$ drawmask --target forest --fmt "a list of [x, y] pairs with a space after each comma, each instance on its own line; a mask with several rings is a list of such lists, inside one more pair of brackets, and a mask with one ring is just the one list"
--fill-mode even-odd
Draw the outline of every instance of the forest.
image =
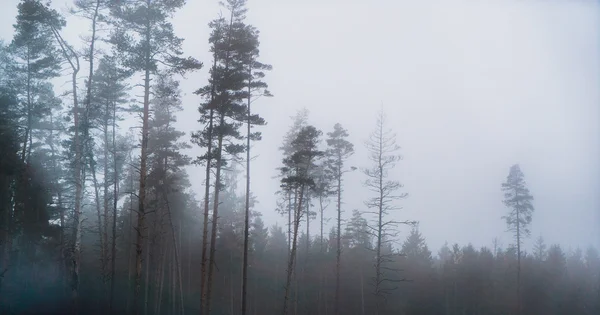
[[[260, 30], [246, 22], [247, 0], [225, 0], [209, 25], [210, 35], [205, 47], [213, 59], [199, 60], [186, 54], [172, 24], [173, 13], [185, 8], [186, 0], [73, 0], [70, 13], [87, 21], [79, 42], [69, 42], [63, 35], [68, 26], [64, 15], [47, 0], [19, 0], [13, 38], [0, 38], [0, 314], [104, 314], [301, 315], [436, 314], [453, 315], [600, 314], [600, 256], [596, 248], [567, 249], [531, 236], [530, 226], [535, 217], [535, 187], [529, 187], [520, 164], [506, 165], [506, 181], [497, 183], [506, 212], [497, 215], [514, 241], [505, 248], [496, 242], [480, 249], [470, 244], [446, 244], [438, 249], [429, 248], [419, 228], [419, 218], [403, 216], [402, 204], [410, 189], [390, 172], [403, 160], [394, 122], [389, 120], [383, 107], [363, 126], [372, 132], [364, 144], [349, 142], [350, 131], [333, 119], [328, 130], [316, 128], [307, 109], [298, 110], [281, 139], [279, 165], [273, 165], [279, 185], [276, 210], [258, 206], [251, 178], [268, 175], [250, 172], [256, 153], [252, 149], [267, 121], [250, 105], [277, 94], [269, 90], [269, 73], [275, 66], [260, 58]], [[185, 105], [197, 107], [196, 131], [190, 134], [177, 129], [177, 116]], [[195, 91], [183, 91], [180, 85], [186, 74], [208, 68], [208, 81], [198, 83]], [[343, 202], [352, 187], [369, 191], [370, 198], [355, 210]], [[347, 161], [357, 151], [368, 153], [368, 160], [356, 167]], [[285, 224], [266, 225], [261, 215], [277, 214]], [[361, 173], [362, 183], [344, 181], [349, 172]], [[194, 93], [197, 103], [183, 104], [182, 93]], [[202, 177], [203, 188], [193, 189], [189, 177]], [[185, 149], [198, 147], [204, 154], [189, 157]], [[56, 87], [57, 78], [69, 84]]]

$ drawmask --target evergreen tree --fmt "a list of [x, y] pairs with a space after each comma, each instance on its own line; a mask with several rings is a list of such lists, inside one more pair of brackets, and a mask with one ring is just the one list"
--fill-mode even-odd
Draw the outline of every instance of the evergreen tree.
[[[346, 140], [349, 135], [345, 129], [338, 123], [335, 124], [332, 132], [328, 133], [327, 143], [328, 147], [327, 153], [328, 157], [328, 167], [334, 179], [335, 185], [335, 192], [337, 196], [337, 245], [336, 268], [336, 282], [335, 305], [335, 315], [339, 314], [339, 301], [340, 279], [341, 257], [341, 215], [342, 211], [341, 207], [342, 201], [341, 195], [343, 190], [342, 185], [344, 173], [348, 172], [344, 165], [347, 160], [354, 152], [353, 144]], [[353, 166], [350, 170], [355, 170]]]
[[148, 170], [149, 115], [151, 83], [152, 77], [156, 75], [159, 65], [164, 65], [168, 72], [182, 74], [188, 71], [198, 69], [203, 65], [191, 57], [186, 58], [182, 57], [181, 45], [183, 40], [174, 34], [173, 27], [168, 21], [176, 10], [182, 8], [184, 0], [147, 0], [134, 2], [126, 1], [122, 2], [112, 8], [112, 12], [115, 18], [116, 29], [113, 33], [111, 38], [119, 53], [119, 59], [125, 67], [134, 71], [143, 73], [143, 86], [142, 134], [140, 160], [140, 173], [137, 216], [138, 215], [136, 234], [136, 268], [133, 306], [137, 315], [140, 311], [139, 300], [142, 272], [142, 260], [145, 225], [146, 181]]
[[536, 241], [533, 248], [533, 254], [535, 259], [539, 261], [543, 261], [546, 259], [547, 251], [547, 246], [544, 241], [544, 239], [540, 236]]
[[284, 297], [283, 314], [287, 315], [289, 304], [289, 295], [296, 256], [299, 224], [303, 211], [303, 202], [305, 192], [312, 187], [314, 187], [315, 181], [311, 171], [314, 166], [315, 160], [323, 156], [324, 152], [318, 150], [319, 138], [322, 133], [312, 126], [306, 126], [301, 129], [296, 138], [291, 144], [295, 150], [288, 156], [283, 159], [284, 166], [280, 169], [282, 176], [281, 182], [283, 188], [298, 192], [296, 197], [297, 205], [294, 210], [293, 233], [291, 247], [287, 267], [287, 273]]
[[40, 98], [50, 91], [44, 83], [59, 75], [60, 65], [60, 54], [53, 40], [53, 29], [59, 29], [66, 24], [59, 16], [57, 12], [53, 10], [38, 0], [22, 0], [18, 5], [18, 14], [14, 25], [15, 33], [9, 48], [15, 62], [14, 66], [10, 69], [16, 91], [19, 91], [18, 97], [20, 105], [17, 111], [19, 118], [20, 125], [24, 133], [21, 137], [23, 139], [21, 159], [26, 162], [31, 153], [33, 142], [32, 136], [33, 131], [40, 120], [49, 113], [50, 109], [45, 104], [40, 102]]
[[272, 69], [272, 66], [262, 63], [257, 60], [259, 56], [259, 44], [258, 37], [259, 33], [257, 29], [251, 26], [247, 25], [240, 40], [240, 44], [243, 44], [241, 50], [247, 71], [246, 76], [247, 99], [246, 110], [246, 122], [247, 128], [246, 141], [246, 185], [245, 206], [243, 264], [241, 314], [246, 315], [247, 299], [248, 258], [249, 242], [250, 214], [251, 193], [250, 186], [250, 182], [251, 139], [260, 140], [260, 132], [252, 133], [251, 129], [253, 125], [265, 125], [264, 119], [257, 115], [252, 115], [251, 108], [251, 104], [257, 97], [264, 96], [272, 96], [268, 89], [268, 84], [261, 80], [265, 77], [265, 71]]
[[521, 303], [520, 291], [521, 281], [521, 246], [523, 238], [529, 236], [530, 232], [528, 227], [531, 222], [534, 208], [532, 204], [533, 197], [526, 186], [523, 173], [517, 163], [511, 167], [505, 183], [502, 183], [502, 190], [504, 193], [504, 204], [511, 210], [508, 214], [502, 218], [506, 220], [507, 227], [513, 234], [515, 239], [517, 250], [517, 312], [520, 313]]

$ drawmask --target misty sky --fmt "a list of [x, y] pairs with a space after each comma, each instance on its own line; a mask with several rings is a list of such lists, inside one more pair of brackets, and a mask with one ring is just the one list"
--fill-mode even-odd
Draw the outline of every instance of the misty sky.
[[[305, 107], [310, 111], [310, 121], [326, 133], [337, 121], [349, 130], [357, 151], [348, 164], [360, 167], [369, 167], [363, 143], [374, 126], [377, 110], [384, 105], [389, 125], [397, 134], [404, 158], [392, 174], [404, 184], [409, 197], [398, 203], [405, 208], [395, 214], [395, 218], [417, 220], [434, 254], [444, 242], [489, 246], [497, 236], [505, 248], [511, 240], [501, 216], [505, 214], [500, 187], [513, 163], [520, 164], [535, 200], [531, 239], [526, 241], [526, 248], [540, 235], [549, 243], [559, 243], [566, 247], [600, 245], [600, 9], [597, 2], [584, 0], [528, 1], [493, 0], [411, 1], [308, 0], [300, 1], [248, 0], [248, 21], [261, 31], [261, 60], [275, 67], [266, 79], [275, 98], [258, 100], [252, 108], [269, 122], [263, 129], [263, 140], [253, 146], [253, 155], [258, 155], [252, 169], [253, 190], [260, 202], [257, 207], [267, 224], [286, 222], [275, 212], [275, 192], [280, 185], [274, 176], [282, 158], [278, 148], [296, 110]], [[210, 65], [208, 22], [216, 17], [220, 9], [216, 1], [189, 0], [185, 8], [176, 14], [174, 24], [177, 36], [185, 38], [184, 52]], [[198, 129], [196, 109], [200, 99], [191, 92], [206, 84], [206, 69], [188, 76], [182, 83], [184, 112], [178, 116], [180, 128], [188, 133]], [[357, 171], [346, 176], [344, 194], [346, 217], [355, 209], [364, 210], [368, 192], [360, 186], [366, 177]], [[18, 0], [0, 0], [0, 37], [10, 41]], [[69, 17], [66, 38], [81, 48], [78, 32], [87, 29], [85, 22]], [[188, 171], [199, 201], [203, 191], [202, 168], [190, 167]], [[68, 88], [66, 75], [56, 84], [59, 90]], [[72, 1], [54, 0], [54, 7], [61, 9]], [[194, 148], [189, 155], [196, 156], [200, 151]], [[332, 204], [327, 214], [334, 215]]]

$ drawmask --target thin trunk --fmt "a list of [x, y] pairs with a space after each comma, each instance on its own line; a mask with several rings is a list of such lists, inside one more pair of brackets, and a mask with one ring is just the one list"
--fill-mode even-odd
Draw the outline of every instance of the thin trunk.
[[[77, 75], [80, 69], [77, 55], [71, 49], [72, 57], [77, 63], [73, 63], [69, 57], [69, 61], [73, 70], [72, 76], [73, 110], [74, 114], [75, 144], [75, 184], [76, 188], [75, 197], [75, 204], [73, 220], [74, 220], [72, 235], [72, 239], [74, 243], [72, 259], [72, 268], [71, 287], [73, 303], [73, 313], [78, 315], [79, 281], [79, 275], [81, 248], [81, 199], [83, 187], [81, 155], [82, 156], [79, 134], [79, 115], [77, 89]], [[66, 57], [68, 55], [64, 43], [56, 31], [54, 32], [59, 41]]]
[[288, 255], [289, 255], [291, 248], [292, 227], [292, 214], [294, 210], [291, 199], [291, 192], [292, 191], [288, 192], [288, 244], [287, 242], [288, 248]]
[[[176, 314], [176, 285], [176, 266], [174, 261], [170, 259], [171, 263], [171, 271], [170, 269], [171, 277], [170, 275], [171, 283], [171, 308], [172, 306], [171, 314]], [[174, 250], [175, 252], [176, 250], [176, 244], [173, 244]]]
[[[242, 288], [241, 315], [246, 315], [247, 295], [248, 252], [249, 226], [250, 202], [250, 159], [251, 129], [251, 83], [249, 79], [248, 86], [247, 111], [247, 133], [246, 156], [246, 187], [245, 206], [244, 229], [243, 261], [242, 278]], [[249, 78], [252, 79], [252, 68], [250, 64], [249, 71]]]
[[131, 256], [132, 250], [131, 252], [133, 225], [133, 197], [134, 185], [133, 178], [133, 174], [131, 174], [130, 191], [129, 228], [128, 243], [128, 258], [127, 262], [128, 262], [127, 268], [128, 272], [128, 279], [127, 284], [128, 282], [127, 299], [127, 313], [130, 314], [130, 309], [131, 287], [131, 264], [132, 266], [131, 260], [132, 254]]
[[109, 310], [109, 314], [112, 314], [113, 310], [114, 302], [115, 279], [116, 261], [116, 248], [117, 226], [117, 213], [118, 191], [118, 181], [117, 160], [116, 137], [116, 104], [113, 104], [113, 114], [112, 137], [113, 161], [113, 198], [112, 233], [111, 256], [111, 275], [110, 280], [111, 282], [110, 287]]
[[[167, 193], [165, 189], [163, 189], [164, 198], [166, 204], [168, 217], [171, 229], [172, 240], [173, 244], [175, 259], [175, 263], [177, 271], [177, 281], [179, 284], [179, 289], [181, 309], [181, 315], [185, 314], [184, 313], [183, 289], [181, 273], [181, 266], [179, 263], [179, 254], [180, 250], [178, 250], [177, 245], [171, 211]], [[166, 165], [166, 158], [165, 163]]]
[[230, 306], [230, 315], [234, 315], [234, 304], [233, 275], [233, 251], [230, 251], [230, 255], [229, 256], [230, 260], [229, 277], [229, 281]]
[[[75, 193], [75, 205], [73, 219], [72, 242], [73, 240], [72, 255], [71, 285], [72, 301], [72, 309], [74, 314], [78, 314], [79, 282], [79, 275], [81, 248], [81, 199], [83, 188], [82, 167], [81, 156], [82, 156], [79, 133], [79, 114], [77, 90], [77, 77], [80, 67], [78, 56], [72, 48], [64, 40], [53, 26], [51, 29], [62, 51], [63, 55], [72, 68], [72, 83], [73, 105], [74, 123], [75, 161], [74, 174], [76, 190]], [[31, 122], [31, 114], [29, 110], [28, 115], [28, 128], [30, 145], [29, 150], [31, 150], [31, 133], [29, 130]], [[31, 106], [30, 91], [30, 79], [28, 71], [28, 106]], [[28, 69], [29, 71], [29, 59], [28, 61]]]
[[317, 314], [320, 315], [321, 313], [322, 295], [322, 274], [320, 270], [319, 273], [319, 281], [317, 297]]
[[376, 304], [376, 313], [379, 314], [381, 310], [381, 306], [382, 294], [380, 286], [381, 284], [381, 270], [382, 260], [381, 253], [383, 230], [383, 202], [384, 198], [383, 167], [383, 126], [379, 126], [379, 134], [378, 167], [379, 184], [378, 191], [379, 189], [378, 222], [377, 231], [376, 268], [375, 288]]
[[303, 189], [302, 187], [299, 197], [298, 207], [295, 214], [293, 237], [291, 246], [291, 250], [289, 255], [286, 282], [284, 297], [284, 302], [282, 314], [287, 315], [288, 313], [288, 305], [291, 286], [292, 274], [294, 270], [294, 266], [296, 253], [296, 247], [298, 232], [300, 218], [302, 209], [301, 208], [303, 196]]
[[521, 266], [520, 235], [520, 219], [519, 212], [520, 212], [518, 208], [519, 206], [517, 201], [517, 208], [516, 212], [517, 218], [517, 256], [518, 260], [517, 267], [517, 315], [521, 315], [521, 301], [520, 290], [521, 284], [520, 280]]
[[192, 274], [191, 267], [192, 247], [193, 229], [194, 228], [190, 226], [188, 229], [189, 229], [188, 236], [188, 244], [187, 249], [188, 253], [187, 258], [187, 293], [191, 292], [191, 284]]
[[101, 276], [103, 283], [105, 280], [106, 272], [105, 267], [106, 263], [105, 256], [105, 249], [106, 245], [102, 230], [103, 225], [102, 220], [99, 192], [99, 187], [96, 174], [95, 162], [93, 158], [93, 154], [89, 151], [89, 165], [92, 173], [92, 177], [94, 188], [94, 195], [97, 215], [98, 225], [98, 235], [100, 243], [100, 248]]
[[147, 309], [148, 311], [148, 301], [149, 285], [150, 253], [150, 237], [146, 238], [146, 256], [145, 261], [146, 265], [145, 270], [144, 293], [144, 314], [146, 315], [148, 314]]
[[[91, 101], [94, 66], [95, 38], [96, 40], [96, 25], [98, 14], [98, 12], [101, 0], [97, 0], [92, 21], [92, 32], [90, 44], [89, 55], [89, 71], [87, 81], [86, 102], [85, 107], [87, 113], [90, 107]], [[101, 250], [103, 251], [102, 266], [102, 276], [105, 277], [105, 266], [106, 262], [105, 260], [106, 256], [105, 254], [107, 241], [106, 243], [106, 239], [101, 245]], [[77, 73], [79, 70], [79, 62], [74, 51], [73, 52], [71, 48], [72, 55], [77, 59]], [[84, 133], [87, 137], [87, 131], [89, 127], [87, 127], [87, 116], [85, 118], [86, 122], [85, 131]], [[73, 83], [74, 87], [74, 98], [77, 98], [76, 93], [75, 82]], [[79, 147], [78, 141], [78, 136], [76, 135], [76, 146]], [[73, 81], [77, 80], [76, 79], [76, 73], [73, 74]], [[76, 122], [76, 134], [77, 134], [78, 125]], [[55, 36], [57, 33], [55, 30]], [[96, 188], [98, 186], [95, 184]], [[78, 208], [76, 205], [76, 209]], [[78, 232], [79, 234], [82, 232]], [[63, 49], [64, 52], [64, 46]], [[94, 174], [95, 177], [95, 171]]]
[[[216, 163], [215, 186], [213, 208], [213, 215], [210, 248], [210, 256], [208, 270], [207, 288], [206, 307], [206, 311], [205, 315], [209, 315], [210, 314], [213, 273], [215, 261], [216, 238], [218, 217], [219, 195], [221, 187], [220, 180], [220, 176], [222, 164], [222, 155], [223, 135], [222, 131], [218, 136], [217, 157]], [[224, 114], [220, 114], [220, 126], [224, 126]]]
[[[319, 196], [320, 216], [320, 252], [322, 256], [324, 252], [324, 237], [323, 233], [324, 227], [324, 215], [323, 196], [321, 195]], [[323, 286], [323, 275], [322, 270], [319, 270], [319, 280], [318, 295], [318, 299], [317, 306], [318, 312], [320, 315], [321, 309], [321, 305]]]
[[324, 228], [324, 213], [323, 200], [323, 196], [321, 195], [319, 196], [320, 214], [320, 250], [322, 254], [324, 250], [324, 236], [323, 232]]
[[311, 239], [310, 238], [310, 198], [308, 195], [306, 198], [306, 205], [307, 225], [306, 229], [307, 235], [306, 256], [307, 261], [309, 252]]
[[[59, 272], [62, 284], [64, 280], [66, 275], [66, 266], [65, 247], [66, 249], [64, 233], [65, 227], [65, 217], [61, 188], [57, 178], [54, 183], [58, 199], [58, 205], [60, 220], [59, 242], [60, 246], [59, 267]], [[51, 157], [52, 161], [53, 173], [57, 176], [59, 171], [57, 163], [56, 152], [54, 145], [54, 129], [53, 116], [51, 112], [50, 117], [50, 136], [49, 143], [51, 151]], [[7, 233], [9, 231], [8, 220], [6, 220], [5, 228]], [[7, 214], [10, 214], [10, 206], [6, 210]], [[6, 238], [4, 238], [5, 242], [9, 241], [8, 240], [8, 233]]]
[[[212, 156], [214, 108], [215, 94], [216, 85], [212, 84], [211, 89], [211, 94], [209, 116], [209, 123], [207, 133], [207, 157], [205, 173], [205, 187], [204, 210], [202, 245], [201, 268], [201, 302], [200, 313], [203, 314], [206, 303], [206, 279], [207, 266], [208, 257], [207, 257], [208, 237], [209, 201], [210, 191], [210, 181]], [[217, 50], [213, 54], [213, 69], [216, 69], [217, 63]]]
[[294, 272], [294, 282], [295, 286], [294, 293], [295, 296], [294, 301], [294, 315], [298, 315], [298, 285], [297, 268], [297, 263]]
[[164, 281], [166, 264], [166, 254], [168, 251], [169, 247], [167, 242], [164, 242], [164, 246], [165, 248], [163, 252], [162, 262], [160, 265], [160, 280], [158, 294], [158, 298], [157, 302], [156, 313], [154, 314], [161, 314], [162, 294], [164, 285]]
[[364, 291], [364, 286], [363, 273], [363, 269], [361, 265], [360, 270], [360, 277], [361, 295], [361, 314], [364, 315], [365, 315], [365, 310]]
[[108, 119], [106, 119], [103, 129], [104, 135], [104, 152], [103, 171], [104, 180], [103, 191], [104, 189], [103, 198], [104, 214], [103, 231], [102, 235], [103, 235], [104, 250], [103, 254], [105, 263], [107, 266], [108, 262], [108, 247], [109, 241], [108, 237], [109, 215], [109, 192], [110, 184], [108, 179], [109, 177], [109, 152], [108, 125]]
[[[145, 209], [146, 189], [148, 137], [149, 125], [149, 105], [150, 83], [150, 53], [149, 48], [145, 51], [145, 67], [144, 90], [143, 120], [142, 125], [142, 136], [140, 160], [140, 173], [138, 201], [138, 219], [136, 233], [136, 269], [134, 295], [134, 306], [135, 314], [139, 315], [139, 297], [141, 285], [142, 269], [142, 258], [145, 224]], [[150, 46], [150, 25], [148, 20], [146, 27], [145, 42]], [[148, 7], [150, 7], [150, 0], [147, 0]]]
[[[339, 315], [340, 284], [341, 255], [341, 178], [342, 174], [341, 171], [341, 167], [338, 165], [337, 176], [337, 230], [336, 241], [337, 245], [336, 260], [336, 283], [334, 307], [335, 311], [334, 312], [335, 315]], [[341, 163], [341, 156], [338, 156], [338, 164]]]
[[31, 87], [31, 69], [30, 52], [30, 48], [31, 47], [27, 46], [27, 85], [26, 89], [27, 97], [27, 125], [25, 129], [25, 135], [23, 145], [22, 155], [21, 158], [24, 163], [29, 159], [26, 159], [27, 145], [31, 131], [30, 130], [32, 126], [32, 117], [31, 110], [32, 112]]
[[[307, 278], [307, 272], [311, 239], [310, 238], [310, 197], [308, 196], [307, 195], [306, 200], [307, 229], [306, 230], [307, 234], [307, 238], [306, 251], [304, 265], [302, 269], [302, 276], [304, 284], [308, 283]], [[309, 293], [305, 290], [303, 290], [303, 294], [304, 306], [306, 312], [308, 313], [309, 305], [307, 297]], [[308, 195], [308, 191], [307, 194]]]
[[180, 298], [182, 313], [182, 315], [184, 314], [185, 307], [184, 303], [183, 284], [183, 277], [182, 279], [183, 271], [183, 264], [182, 243], [182, 233], [183, 225], [181, 220], [180, 218], [178, 233], [179, 233], [178, 244], [179, 252], [178, 250], [179, 256], [179, 261], [177, 265], [178, 279], [180, 288]]
[[154, 245], [158, 247], [159, 255], [155, 262], [154, 269], [153, 281], [155, 285], [153, 287], [153, 314], [159, 314], [157, 310], [158, 304], [159, 287], [160, 279], [160, 270], [165, 248], [164, 239], [157, 244]]

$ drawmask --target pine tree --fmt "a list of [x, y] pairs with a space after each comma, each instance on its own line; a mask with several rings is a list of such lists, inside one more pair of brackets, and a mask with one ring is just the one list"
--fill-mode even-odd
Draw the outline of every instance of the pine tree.
[[324, 155], [324, 152], [318, 150], [319, 138], [322, 133], [312, 126], [306, 126], [301, 129], [294, 141], [291, 142], [291, 146], [296, 151], [292, 151], [290, 155], [284, 157], [283, 164], [285, 165], [280, 169], [282, 176], [281, 182], [283, 188], [292, 191], [297, 191], [296, 204], [294, 211], [292, 242], [288, 260], [286, 283], [284, 296], [283, 315], [288, 315], [288, 303], [291, 286], [292, 277], [296, 256], [299, 224], [303, 211], [303, 201], [306, 191], [314, 186], [315, 182], [312, 171], [314, 167], [316, 160]]
[[245, 44], [243, 51], [245, 58], [244, 62], [247, 70], [246, 77], [247, 99], [247, 105], [246, 122], [247, 128], [246, 141], [246, 185], [244, 231], [243, 265], [242, 278], [242, 295], [241, 314], [246, 315], [247, 301], [248, 261], [250, 217], [250, 164], [251, 156], [250, 152], [252, 139], [260, 140], [260, 133], [252, 133], [251, 129], [253, 125], [265, 125], [264, 119], [256, 115], [252, 116], [251, 105], [254, 100], [261, 96], [273, 96], [267, 89], [268, 85], [261, 79], [265, 76], [265, 71], [272, 69], [272, 66], [262, 63], [257, 60], [259, 56], [259, 43], [258, 38], [259, 32], [253, 26], [246, 26], [245, 38], [241, 37], [240, 41]]
[[[105, 227], [108, 227], [108, 208], [112, 208], [112, 233], [110, 249], [110, 259], [110, 270], [109, 313], [114, 306], [115, 275], [117, 224], [117, 205], [119, 193], [119, 179], [123, 166], [125, 158], [124, 154], [128, 151], [127, 145], [117, 139], [117, 127], [122, 112], [126, 110], [123, 106], [127, 103], [127, 99], [129, 87], [122, 82], [130, 75], [123, 69], [119, 68], [115, 56], [104, 56], [100, 61], [97, 69], [93, 74], [92, 92], [93, 98], [90, 104], [87, 118], [91, 126], [97, 126], [101, 129], [103, 142], [102, 159], [104, 166], [104, 191]], [[108, 232], [106, 232], [105, 243], [108, 251]], [[112, 183], [112, 194], [108, 189]], [[88, 145], [93, 145], [91, 138]]]
[[[308, 117], [309, 111], [305, 108], [297, 111], [295, 115], [291, 117], [292, 119], [292, 125], [288, 131], [284, 136], [283, 143], [278, 149], [281, 150], [284, 157], [292, 154], [294, 150], [292, 143], [296, 138], [302, 128], [308, 125]], [[278, 193], [283, 199], [278, 206], [278, 212], [282, 214], [288, 213], [287, 231], [288, 241], [288, 250], [291, 248], [293, 213], [296, 206], [295, 203], [296, 197], [294, 196], [295, 192], [287, 186], [283, 185]]]
[[[221, 176], [221, 171], [228, 163], [226, 155], [234, 157], [243, 152], [247, 147], [236, 142], [244, 138], [240, 132], [240, 128], [244, 122], [250, 125], [264, 125], [264, 120], [258, 116], [250, 114], [247, 102], [252, 99], [253, 91], [260, 90], [266, 87], [259, 79], [253, 82], [254, 75], [260, 75], [251, 71], [262, 68], [256, 62], [258, 41], [256, 30], [244, 24], [245, 14], [245, 0], [228, 0], [224, 5], [229, 12], [229, 19], [218, 18], [209, 25], [214, 29], [210, 39], [213, 56], [213, 66], [210, 72], [209, 84], [197, 92], [207, 98], [207, 102], [200, 107], [201, 121], [209, 124], [203, 132], [196, 134], [197, 143], [207, 145], [207, 154], [200, 159], [206, 162], [206, 179], [208, 184], [213, 160], [215, 169], [212, 228], [208, 258], [203, 254], [204, 271], [202, 275], [203, 308], [206, 314], [210, 314], [215, 260], [216, 235], [218, 226], [219, 194], [222, 189]], [[205, 195], [205, 219], [207, 216], [207, 209], [208, 199]], [[257, 134], [248, 136], [246, 140], [257, 138]]]
[[148, 171], [148, 151], [149, 115], [151, 80], [156, 74], [159, 64], [163, 66], [171, 73], [183, 74], [188, 71], [198, 69], [203, 65], [192, 58], [182, 58], [181, 44], [183, 40], [174, 35], [172, 23], [167, 22], [176, 10], [181, 8], [186, 3], [182, 0], [147, 0], [133, 2], [125, 1], [111, 8], [115, 19], [116, 29], [112, 36], [111, 40], [119, 53], [119, 59], [127, 69], [143, 73], [143, 87], [142, 134], [140, 160], [140, 173], [138, 201], [138, 219], [136, 231], [136, 266], [134, 294], [134, 310], [137, 315], [140, 311], [139, 304], [142, 270], [142, 259], [145, 227], [146, 203], [146, 179]]
[[208, 248], [208, 233], [209, 229], [208, 225], [209, 219], [210, 201], [211, 171], [214, 167], [215, 145], [214, 141], [215, 137], [214, 123], [215, 119], [215, 104], [217, 77], [220, 65], [219, 60], [221, 56], [220, 51], [224, 39], [225, 25], [225, 21], [222, 17], [210, 22], [209, 26], [212, 30], [209, 40], [213, 57], [213, 63], [210, 72], [209, 84], [195, 91], [195, 94], [201, 95], [205, 100], [199, 107], [200, 117], [198, 121], [206, 127], [202, 130], [192, 134], [192, 142], [203, 148], [206, 148], [206, 153], [198, 157], [194, 163], [205, 165], [205, 183], [203, 216], [202, 239], [201, 262], [201, 278], [200, 282], [201, 300], [201, 310], [204, 311], [207, 292], [206, 285], [208, 258], [207, 252]]
[[14, 77], [14, 84], [17, 89], [20, 106], [18, 113], [20, 117], [19, 121], [24, 131], [21, 157], [22, 161], [27, 161], [31, 153], [33, 131], [38, 121], [49, 112], [39, 100], [43, 93], [49, 92], [41, 83], [45, 82], [59, 75], [60, 65], [59, 59], [60, 54], [54, 42], [53, 29], [59, 29], [66, 24], [59, 16], [57, 12], [51, 9], [38, 0], [22, 0], [18, 5], [18, 12], [14, 36], [9, 48], [16, 64], [11, 70]]
[[343, 190], [342, 186], [343, 178], [343, 174], [356, 168], [345, 169], [345, 163], [347, 160], [354, 152], [353, 144], [346, 140], [349, 135], [345, 129], [338, 123], [334, 125], [333, 131], [327, 134], [329, 138], [326, 140], [328, 147], [327, 153], [328, 157], [328, 163], [327, 165], [333, 177], [335, 184], [335, 192], [337, 199], [337, 244], [336, 267], [336, 285], [334, 311], [336, 315], [340, 313], [339, 309], [340, 281], [341, 255], [341, 229], [342, 199], [341, 195]]
[[506, 207], [510, 208], [510, 212], [504, 217], [509, 231], [512, 232], [516, 242], [517, 252], [517, 305], [516, 305], [518, 315], [521, 311], [521, 246], [523, 238], [529, 236], [530, 232], [528, 227], [531, 222], [534, 209], [532, 203], [533, 197], [526, 185], [523, 174], [518, 164], [516, 164], [511, 167], [505, 183], [502, 183], [502, 190], [504, 193], [504, 198], [503, 202]]
[[[176, 213], [175, 202], [183, 185], [189, 186], [182, 168], [189, 164], [189, 158], [180, 151], [191, 147], [179, 139], [186, 134], [175, 129], [174, 124], [176, 122], [175, 113], [182, 110], [180, 95], [179, 83], [166, 73], [159, 72], [156, 78], [156, 82], [153, 87], [153, 98], [150, 103], [154, 115], [149, 125], [150, 130], [149, 153], [149, 167], [148, 183], [155, 195], [154, 200], [161, 200], [168, 222], [174, 256], [174, 265], [179, 294], [180, 312], [184, 314], [184, 300], [180, 249], [177, 244], [175, 222], [182, 217], [182, 213]], [[154, 222], [158, 223], [161, 212], [157, 207]], [[156, 234], [160, 238], [160, 233]]]

